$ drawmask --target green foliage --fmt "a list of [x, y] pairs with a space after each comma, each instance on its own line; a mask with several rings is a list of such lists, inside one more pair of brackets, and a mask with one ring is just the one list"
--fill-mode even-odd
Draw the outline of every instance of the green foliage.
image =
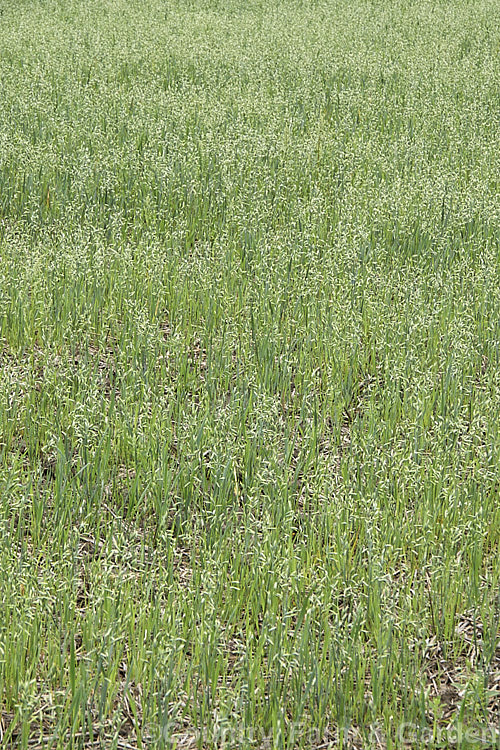
[[126, 747], [224, 746], [293, 748], [347, 742], [353, 747], [398, 747], [402, 723], [425, 730], [437, 747], [449, 722], [490, 729], [500, 706], [499, 585], [500, 247], [498, 185], [500, 170], [500, 11], [495, 0], [443, 2], [176, 0], [43, 0], [0, 2], [0, 536], [0, 744], [22, 748]]

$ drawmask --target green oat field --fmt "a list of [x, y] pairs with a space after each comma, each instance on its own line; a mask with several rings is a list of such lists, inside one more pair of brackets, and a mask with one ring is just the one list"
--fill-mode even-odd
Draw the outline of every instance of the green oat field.
[[26, 750], [255, 749], [500, 748], [500, 3], [490, 0], [0, 0], [0, 747]]

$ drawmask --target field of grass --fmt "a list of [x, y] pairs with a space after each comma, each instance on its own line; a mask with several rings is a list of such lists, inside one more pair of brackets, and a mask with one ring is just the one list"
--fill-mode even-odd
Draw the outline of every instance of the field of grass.
[[490, 0], [0, 0], [0, 746], [8, 748], [313, 748], [482, 747], [500, 747], [500, 4]]

